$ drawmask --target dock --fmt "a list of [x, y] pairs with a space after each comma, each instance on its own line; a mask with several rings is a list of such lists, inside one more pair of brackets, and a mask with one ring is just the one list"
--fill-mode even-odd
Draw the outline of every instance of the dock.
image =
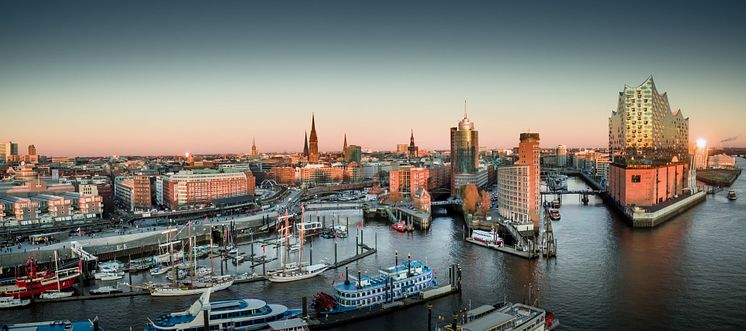
[[469, 238], [466, 238], [465, 241], [474, 244], [496, 250], [501, 252], [506, 253], [528, 259], [533, 259], [538, 257], [537, 253], [532, 255], [530, 251], [524, 251], [511, 246], [499, 245], [493, 245]]

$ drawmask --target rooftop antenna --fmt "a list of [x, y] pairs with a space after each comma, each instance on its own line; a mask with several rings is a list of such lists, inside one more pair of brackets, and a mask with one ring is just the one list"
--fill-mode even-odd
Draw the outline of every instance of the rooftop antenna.
[[467, 100], [465, 96], [464, 105], [464, 118], [465, 118], [469, 117], [467, 115]]

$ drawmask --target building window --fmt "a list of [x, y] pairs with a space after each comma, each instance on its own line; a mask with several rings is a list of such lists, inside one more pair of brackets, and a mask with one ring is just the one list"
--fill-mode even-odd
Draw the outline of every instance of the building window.
[[639, 175], [632, 175], [631, 180], [632, 183], [640, 183], [641, 181], [641, 176]]

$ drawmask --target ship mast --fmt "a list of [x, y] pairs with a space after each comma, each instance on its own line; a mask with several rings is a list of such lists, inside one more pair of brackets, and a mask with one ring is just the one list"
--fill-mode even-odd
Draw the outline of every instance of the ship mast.
[[305, 228], [304, 209], [304, 205], [301, 205], [301, 220], [299, 230], [299, 239], [298, 268], [302, 268], [302, 259], [303, 255], [302, 251]]
[[211, 275], [214, 275], [214, 269], [213, 250], [213, 238], [212, 233], [213, 235], [212, 229], [212, 225], [210, 225], [210, 231], [209, 229], [210, 239], [210, 257], [211, 271]]
[[[290, 229], [288, 211], [286, 208], [285, 219], [284, 235], [285, 237], [285, 262], [286, 264], [288, 260], [289, 262], [290, 239], [289, 237], [290, 233]], [[285, 270], [285, 265], [283, 265], [283, 270]]]
[[57, 250], [54, 250], [55, 269], [56, 280], [57, 286], [57, 291], [61, 291], [61, 288], [59, 279], [58, 260]]
[[193, 279], [194, 275], [193, 264], [193, 258], [194, 242], [191, 233], [191, 220], [188, 224], [188, 228], [189, 248], [189, 268], [190, 280], [190, 284], [194, 284]]

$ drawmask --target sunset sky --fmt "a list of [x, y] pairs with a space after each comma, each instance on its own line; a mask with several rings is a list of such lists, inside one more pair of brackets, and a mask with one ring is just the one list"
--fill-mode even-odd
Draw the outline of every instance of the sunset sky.
[[670, 103], [690, 118], [690, 141], [703, 137], [715, 145], [722, 138], [739, 136], [730, 146], [746, 146], [746, 5], [741, 1], [711, 3], [707, 2], [589, 1], [434, 2], [288, 1], [119, 1], [3, 1], [0, 5], [0, 141], [18, 141], [21, 152], [33, 143], [42, 155], [137, 155], [248, 152], [254, 135], [260, 152], [301, 151], [304, 131], [310, 129], [311, 113], [315, 113], [321, 151], [340, 150], [345, 132], [349, 143], [376, 149], [394, 149], [397, 143], [407, 143], [412, 128], [418, 145], [425, 149], [444, 149], [449, 145], [449, 129], [463, 117], [464, 98], [468, 98], [468, 114], [480, 132], [480, 146], [507, 148], [517, 145], [518, 133], [530, 130], [541, 134], [542, 146], [606, 146], [608, 142], [608, 118], [625, 83], [637, 85], [652, 74], [660, 92], [668, 92]]

